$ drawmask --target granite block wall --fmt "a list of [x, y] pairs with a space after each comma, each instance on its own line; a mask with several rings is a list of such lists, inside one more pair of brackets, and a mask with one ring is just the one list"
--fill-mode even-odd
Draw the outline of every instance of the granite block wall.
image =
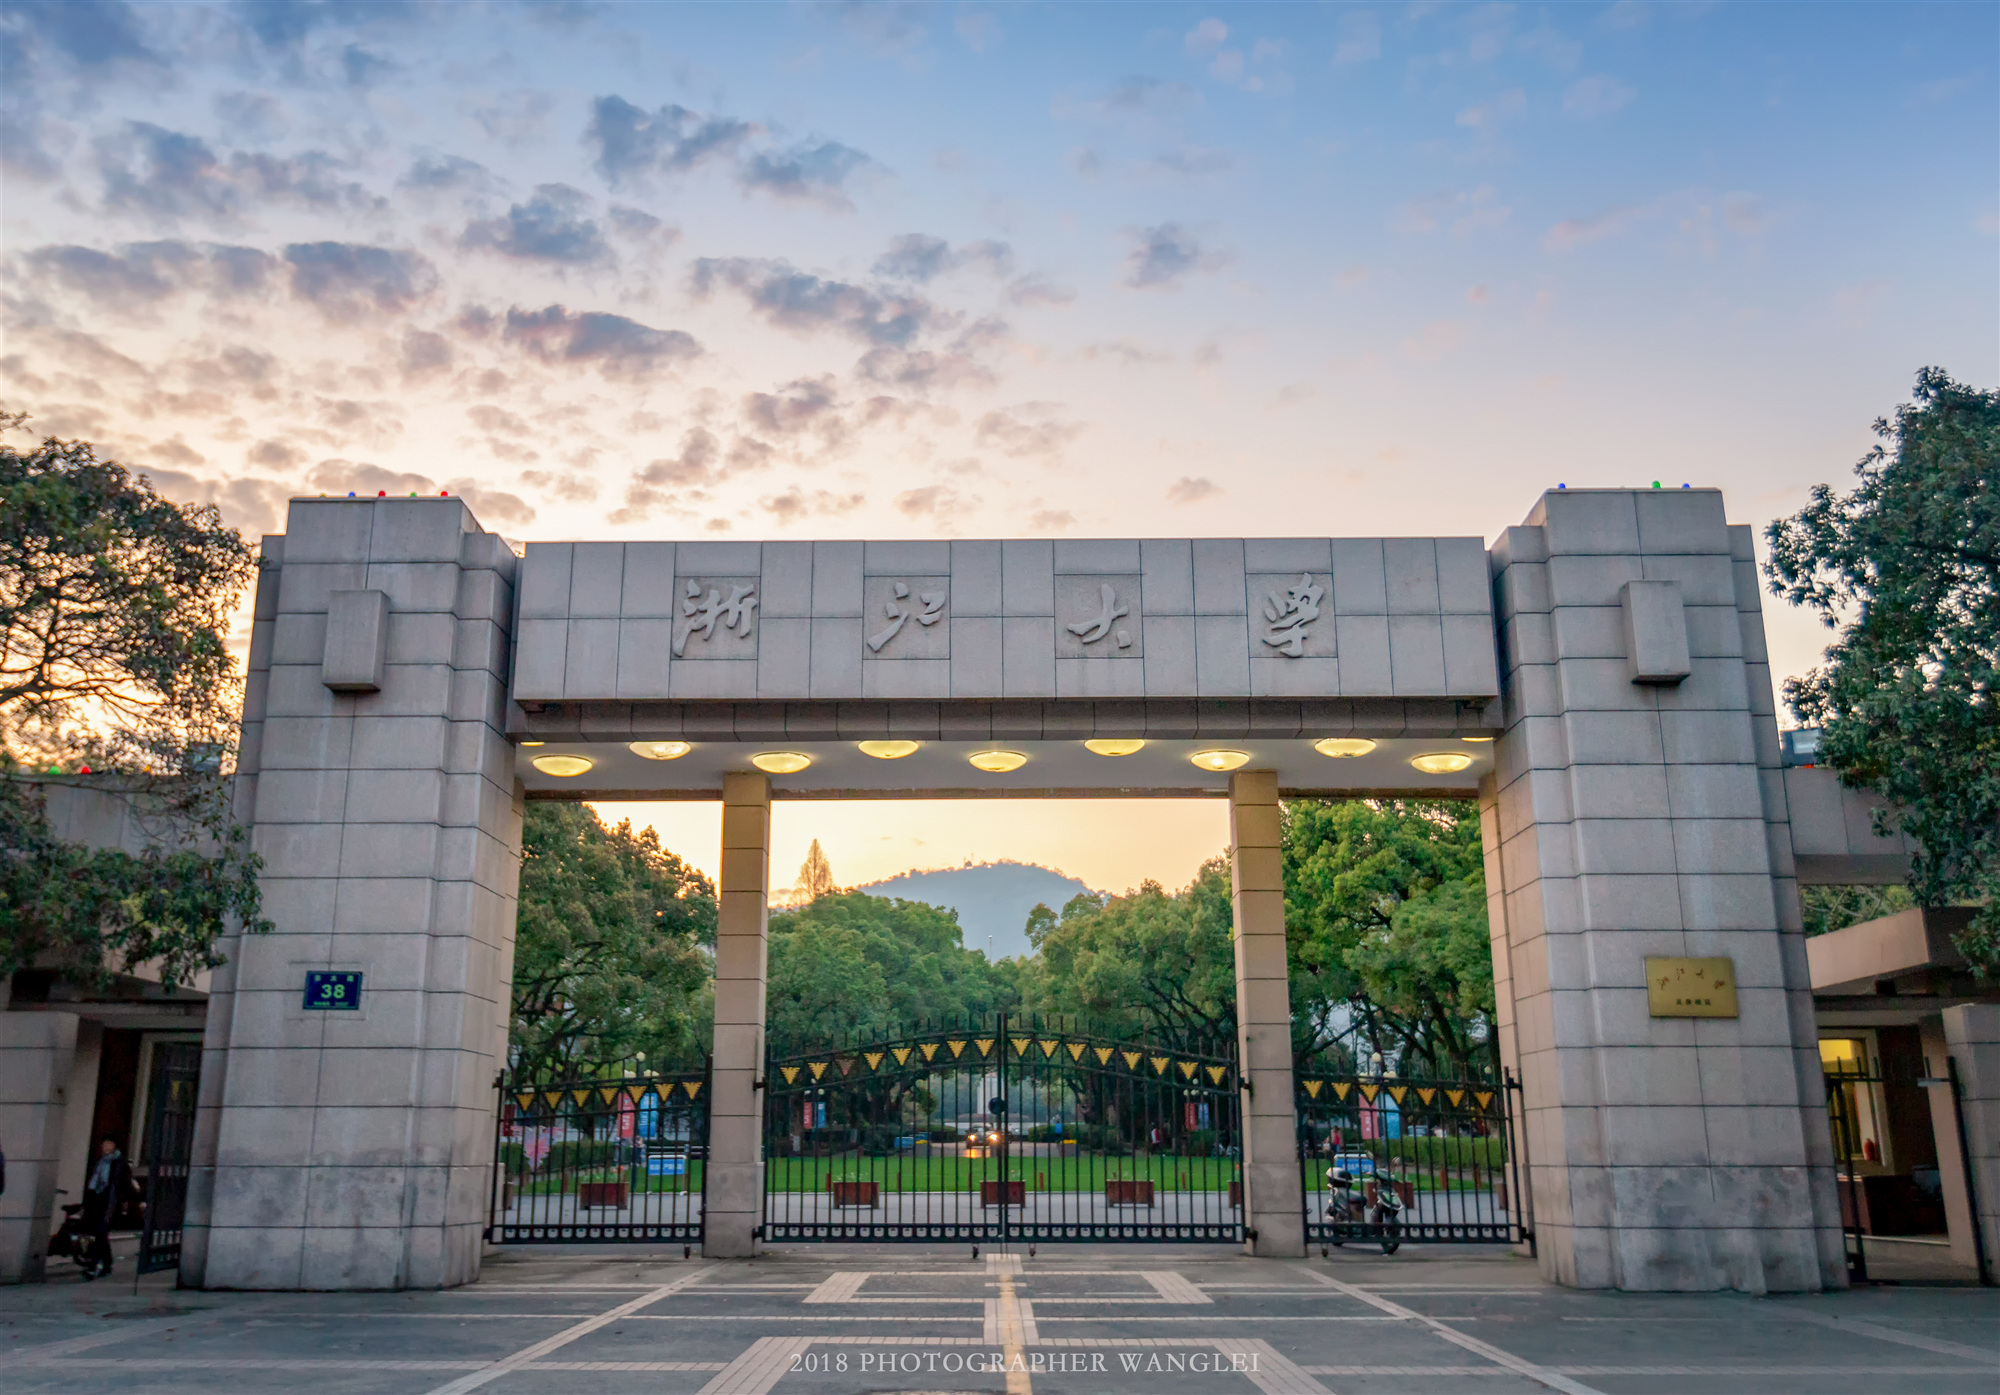
[[[482, 531], [459, 499], [295, 500], [283, 539], [268, 539], [256, 604], [238, 800], [265, 866], [262, 885], [273, 934], [232, 937], [228, 965], [212, 984], [184, 1281], [212, 1288], [340, 1289], [450, 1286], [477, 1277], [490, 1174], [495, 1085], [506, 1042], [521, 817], [503, 719], [516, 559], [498, 537]], [[334, 691], [324, 682], [327, 613], [335, 592], [385, 595], [387, 615], [379, 691]], [[303, 1007], [304, 974], [313, 968], [363, 972], [361, 1010], [329, 1013]]]
[[[1481, 801], [1504, 1059], [1523, 1079], [1523, 1129], [1538, 1255], [1548, 1277], [1583, 1288], [1798, 1291], [1843, 1283], [1831, 1190], [1806, 971], [1754, 568], [1747, 532], [1727, 526], [1718, 491], [1549, 491], [1521, 527], [1508, 529], [1491, 553], [1507, 724]], [[1689, 645], [1689, 675], [1677, 684], [1633, 681], [1620, 594], [1633, 581], [1675, 582]], [[1652, 1018], [1643, 968], [1647, 956], [1722, 956], [1734, 963], [1741, 1015], [1732, 1019]]]

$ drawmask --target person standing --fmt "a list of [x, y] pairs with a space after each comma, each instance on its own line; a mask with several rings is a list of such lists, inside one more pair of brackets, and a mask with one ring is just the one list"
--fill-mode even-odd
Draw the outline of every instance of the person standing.
[[107, 1137], [101, 1141], [100, 1152], [86, 1183], [81, 1220], [89, 1249], [89, 1261], [84, 1265], [83, 1274], [86, 1280], [110, 1275], [114, 1266], [109, 1233], [120, 1199], [130, 1191], [132, 1184], [130, 1167], [114, 1139]]

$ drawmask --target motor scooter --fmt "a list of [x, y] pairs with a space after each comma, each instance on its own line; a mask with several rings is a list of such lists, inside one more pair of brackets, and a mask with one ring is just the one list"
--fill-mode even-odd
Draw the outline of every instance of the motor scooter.
[[[67, 1256], [82, 1269], [90, 1270], [95, 1262], [90, 1243], [90, 1236], [84, 1231], [81, 1219], [82, 1203], [61, 1204], [63, 1220], [61, 1225], [50, 1239], [47, 1252], [50, 1257]], [[57, 1195], [69, 1194], [64, 1190], [58, 1189]]]
[[1377, 1173], [1375, 1180], [1375, 1198], [1372, 1213], [1369, 1218], [1378, 1228], [1382, 1250], [1385, 1255], [1393, 1255], [1399, 1247], [1404, 1204], [1394, 1178], [1386, 1173]]
[[[1325, 1216], [1328, 1221], [1338, 1224], [1365, 1224], [1368, 1218], [1362, 1194], [1356, 1185], [1354, 1177], [1343, 1168], [1333, 1166], [1325, 1174], [1328, 1197], [1325, 1207]], [[1344, 1246], [1344, 1239], [1332, 1239], [1331, 1243], [1337, 1247]]]

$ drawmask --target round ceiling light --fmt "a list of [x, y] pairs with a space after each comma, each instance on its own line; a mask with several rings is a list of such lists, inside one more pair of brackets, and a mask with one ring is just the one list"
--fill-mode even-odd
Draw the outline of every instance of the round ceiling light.
[[1191, 763], [1202, 769], [1213, 772], [1226, 772], [1235, 770], [1246, 764], [1250, 758], [1248, 753], [1235, 750], [1211, 749], [1196, 752], [1189, 757]]
[[1421, 754], [1410, 759], [1409, 764], [1420, 772], [1435, 775], [1453, 774], [1465, 770], [1473, 763], [1473, 756], [1462, 752], [1440, 752]]
[[542, 740], [525, 740], [519, 743], [522, 747], [539, 747], [545, 744]]
[[1327, 738], [1315, 743], [1315, 750], [1329, 758], [1352, 758], [1366, 755], [1375, 750], [1378, 743], [1372, 740], [1359, 738]]
[[1467, 735], [1459, 737], [1462, 741], [1473, 743], [1490, 743], [1497, 739], [1496, 735], [1488, 734], [1484, 735]]
[[629, 749], [634, 753], [646, 759], [663, 761], [681, 758], [692, 750], [691, 744], [684, 741], [636, 741], [629, 744]]
[[750, 757], [751, 763], [760, 770], [773, 774], [786, 774], [795, 773], [808, 767], [812, 762], [811, 757], [802, 753], [786, 751], [771, 751], [756, 754]]
[[533, 767], [545, 774], [558, 777], [572, 777], [580, 775], [592, 769], [594, 764], [590, 759], [579, 756], [558, 754], [535, 757], [532, 761]]
[[1085, 748], [1095, 754], [1107, 757], [1119, 757], [1135, 753], [1142, 749], [1146, 743], [1144, 739], [1122, 738], [1097, 738], [1084, 741]]
[[1027, 761], [1027, 756], [1019, 752], [1002, 750], [988, 750], [974, 753], [967, 759], [975, 768], [988, 773], [1007, 773], [1021, 768]]
[[919, 750], [919, 742], [907, 740], [868, 740], [857, 743], [859, 751], [871, 757], [886, 760], [900, 759], [908, 756]]

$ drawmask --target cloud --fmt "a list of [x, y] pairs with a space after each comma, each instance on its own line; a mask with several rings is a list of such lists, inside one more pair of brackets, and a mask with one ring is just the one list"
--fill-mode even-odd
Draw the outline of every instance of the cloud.
[[1173, 116], [1194, 110], [1204, 104], [1201, 95], [1188, 83], [1135, 74], [1120, 81], [1092, 108], [1100, 114], [1149, 118]]
[[724, 117], [707, 117], [671, 102], [651, 114], [615, 95], [596, 99], [584, 142], [595, 151], [595, 167], [614, 188], [627, 177], [688, 172], [707, 162], [729, 157], [758, 131], [755, 124]]
[[1169, 487], [1165, 496], [1168, 502], [1178, 505], [1191, 504], [1222, 492], [1221, 487], [1206, 477], [1193, 477], [1183, 476]]
[[876, 346], [906, 347], [926, 330], [952, 327], [958, 318], [920, 295], [876, 290], [803, 272], [780, 260], [702, 258], [694, 262], [689, 283], [693, 295], [705, 298], [724, 286], [743, 294], [755, 312], [775, 326], [802, 332], [832, 329]]
[[440, 483], [425, 475], [390, 470], [374, 464], [331, 457], [315, 467], [305, 476], [307, 487], [331, 494], [344, 494], [351, 491], [363, 497], [380, 492], [393, 497], [415, 494], [420, 497], [437, 496], [441, 491], [464, 499], [482, 523], [521, 527], [533, 522], [538, 511], [517, 496], [488, 488], [469, 478], [449, 479]]
[[292, 293], [316, 306], [330, 319], [345, 321], [373, 314], [402, 314], [435, 289], [438, 278], [429, 260], [414, 251], [340, 242], [293, 243], [284, 250], [284, 261], [290, 265]]
[[720, 480], [724, 457], [719, 439], [705, 427], [694, 427], [683, 434], [679, 455], [655, 459], [633, 474], [627, 484], [624, 506], [609, 517], [614, 524], [641, 521], [657, 508], [675, 503], [677, 493], [688, 502], [700, 502], [707, 487]]
[[1447, 227], [1454, 237], [1463, 237], [1475, 232], [1500, 227], [1511, 215], [1511, 208], [1500, 202], [1497, 192], [1492, 185], [1483, 185], [1471, 190], [1441, 192], [1408, 202], [1399, 209], [1395, 224], [1399, 230], [1425, 234]]
[[1460, 112], [1456, 118], [1457, 125], [1477, 130], [1489, 130], [1506, 121], [1517, 119], [1527, 113], [1527, 101], [1524, 89], [1517, 87], [1506, 91], [1488, 102], [1470, 107]]
[[507, 145], [517, 145], [539, 136], [554, 105], [551, 95], [539, 90], [525, 90], [507, 94], [474, 104], [462, 105], [460, 109], [491, 139]]
[[130, 304], [135, 301], [157, 301], [180, 291], [206, 263], [206, 258], [190, 244], [172, 241], [132, 244], [115, 254], [75, 245], [46, 246], [26, 252], [21, 260], [35, 273], [108, 305]]
[[785, 150], [761, 152], [750, 157], [738, 171], [738, 181], [747, 189], [763, 191], [779, 198], [816, 203], [832, 209], [847, 210], [853, 206], [845, 191], [846, 180], [876, 163], [865, 153], [834, 141], [802, 142]]
[[1047, 402], [1028, 402], [1007, 409], [988, 412], [980, 420], [975, 431], [978, 445], [1018, 458], [1055, 455], [1085, 431], [1083, 424], [1064, 419], [1060, 405]]
[[751, 425], [771, 435], [785, 436], [840, 426], [838, 401], [833, 378], [829, 374], [815, 378], [795, 380], [772, 393], [750, 393], [743, 398], [744, 415]]
[[868, 47], [887, 57], [908, 57], [928, 36], [920, 18], [929, 7], [924, 4], [892, 0], [821, 0], [810, 7], [813, 13], [829, 20]]
[[336, 177], [337, 162], [324, 151], [310, 151], [284, 157], [237, 150], [224, 162], [204, 139], [135, 120], [119, 133], [96, 143], [106, 209], [169, 219], [192, 217], [233, 220], [243, 213], [247, 204], [261, 201], [289, 203], [316, 209], [378, 209], [382, 203], [357, 183]]
[[943, 522], [957, 516], [972, 513], [981, 502], [977, 497], [967, 498], [948, 485], [932, 484], [901, 492], [895, 499], [896, 508], [907, 517], [928, 519]]
[[779, 523], [789, 523], [811, 516], [839, 516], [860, 508], [865, 502], [865, 495], [859, 492], [837, 494], [819, 489], [807, 495], [795, 484], [783, 493], [759, 498], [759, 507], [772, 514]]
[[1230, 33], [1229, 27], [1218, 19], [1212, 17], [1204, 19], [1183, 36], [1183, 48], [1188, 55], [1198, 57], [1212, 53], [1226, 41]]
[[585, 216], [592, 201], [580, 191], [562, 184], [539, 185], [527, 204], [513, 204], [504, 216], [470, 222], [459, 239], [462, 248], [485, 248], [511, 258], [574, 265], [604, 263], [614, 259], [597, 222]]
[[1214, 272], [1227, 261], [1221, 253], [1204, 247], [1193, 233], [1178, 223], [1165, 223], [1130, 234], [1134, 244], [1126, 259], [1127, 271], [1124, 284], [1135, 289], [1171, 288], [1195, 272]]
[[135, 462], [156, 488], [167, 497], [181, 504], [215, 504], [226, 523], [253, 537], [281, 531], [284, 510], [293, 491], [287, 484], [261, 478], [204, 478], [178, 471]]
[[1341, 66], [1369, 62], [1379, 58], [1381, 53], [1381, 26], [1378, 17], [1370, 11], [1348, 11], [1341, 16], [1336, 28], [1337, 44], [1333, 61], [1335, 66]]
[[662, 248], [680, 239], [680, 229], [643, 210], [625, 205], [612, 204], [607, 211], [613, 230], [622, 236], [636, 240], [656, 240]]
[[160, 58], [142, 38], [136, 8], [120, 0], [65, 0], [61, 3], [9, 4], [0, 13], [0, 29], [23, 48], [55, 50], [80, 67], [100, 67], [125, 60], [156, 64]]
[[[544, 363], [594, 364], [608, 376], [637, 378], [700, 355], [703, 349], [691, 335], [679, 330], [659, 330], [623, 316], [599, 312], [572, 312], [558, 303], [535, 312], [511, 307], [505, 315], [502, 336], [505, 342], [518, 346]], [[477, 329], [487, 322], [482, 311], [460, 321]]]
[[1141, 172], [1191, 176], [1199, 176], [1225, 172], [1235, 167], [1235, 156], [1225, 149], [1188, 144], [1156, 157], [1140, 165]]
[[1550, 252], [1564, 252], [1618, 233], [1649, 216], [1652, 210], [1645, 204], [1629, 202], [1612, 206], [1584, 217], [1566, 219], [1554, 225], [1543, 238], [1543, 247]]
[[454, 155], [418, 157], [398, 182], [398, 188], [441, 192], [446, 191], [461, 191], [483, 192], [499, 188], [500, 181], [483, 165], [471, 159]]
[[1089, 345], [1078, 351], [1078, 357], [1086, 361], [1100, 361], [1113, 362], [1127, 366], [1141, 366], [1169, 362], [1172, 358], [1171, 354], [1146, 347], [1127, 339]]
[[970, 266], [1004, 278], [1012, 269], [1012, 251], [1008, 244], [994, 240], [981, 240], [954, 248], [944, 239], [915, 233], [898, 236], [872, 266], [876, 275], [923, 284], [943, 274]]
[[1409, 357], [1421, 362], [1432, 362], [1444, 357], [1462, 345], [1467, 335], [1468, 327], [1463, 321], [1437, 320], [1427, 324], [1420, 331], [1405, 338], [1401, 346], [1402, 352]]
[[1565, 93], [1562, 106], [1565, 114], [1588, 120], [1614, 113], [1630, 103], [1636, 95], [1635, 90], [1606, 75], [1591, 75], [1577, 80]]
[[413, 379], [448, 370], [454, 361], [450, 342], [438, 333], [412, 328], [407, 328], [402, 340], [401, 369], [405, 378]]
[[1006, 287], [1006, 297], [1009, 303], [1025, 307], [1066, 305], [1076, 300], [1076, 290], [1058, 284], [1038, 274], [1029, 274], [1015, 279]]
[[1074, 527], [1077, 521], [1075, 514], [1071, 510], [1045, 509], [1038, 509], [1030, 515], [1030, 525], [1039, 530], [1053, 530]]

